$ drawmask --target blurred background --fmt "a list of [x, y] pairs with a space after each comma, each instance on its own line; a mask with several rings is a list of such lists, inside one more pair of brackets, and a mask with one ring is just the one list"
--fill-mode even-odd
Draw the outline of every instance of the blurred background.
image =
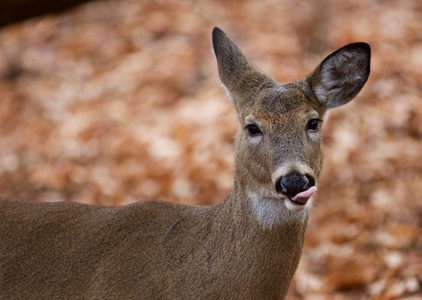
[[[212, 27], [219, 26], [236, 42], [254, 65], [280, 82], [296, 80], [310, 72], [331, 52], [349, 43], [362, 41], [372, 46], [372, 71], [368, 83], [354, 101], [332, 112], [325, 128], [325, 162], [316, 204], [311, 214], [303, 256], [287, 299], [291, 300], [356, 299], [422, 299], [422, 2], [417, 0], [299, 1], [282, 0], [204, 1], [175, 0], [141, 1], [129, 0], [88, 2], [81, 5], [57, 7], [51, 1], [37, 6], [47, 8], [39, 11], [23, 0], [14, 2], [17, 6], [7, 8], [7, 0], [0, 5], [0, 92], [0, 195], [37, 201], [73, 201], [96, 204], [119, 205], [151, 199], [205, 205], [217, 204], [229, 194], [232, 185], [234, 138], [237, 128], [234, 111], [220, 84], [210, 42]], [[49, 10], [61, 12], [26, 18]]]

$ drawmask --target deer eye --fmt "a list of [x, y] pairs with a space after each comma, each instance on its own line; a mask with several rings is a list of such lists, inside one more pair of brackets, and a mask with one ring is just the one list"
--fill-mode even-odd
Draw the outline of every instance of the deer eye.
[[315, 132], [319, 130], [320, 124], [323, 121], [319, 119], [312, 119], [308, 122], [307, 129], [308, 131]]
[[247, 131], [249, 136], [253, 137], [256, 136], [261, 135], [262, 133], [258, 126], [257, 126], [253, 124], [249, 124], [245, 126], [245, 128]]

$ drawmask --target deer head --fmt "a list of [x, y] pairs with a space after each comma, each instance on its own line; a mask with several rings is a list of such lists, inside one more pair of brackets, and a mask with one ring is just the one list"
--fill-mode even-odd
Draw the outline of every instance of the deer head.
[[322, 128], [330, 109], [346, 104], [356, 96], [367, 80], [370, 69], [370, 46], [364, 43], [356, 43], [345, 46], [330, 55], [312, 72], [300, 80], [289, 83], [278, 83], [256, 70], [247, 60], [239, 49], [221, 29], [215, 28], [213, 32], [213, 46], [218, 65], [220, 78], [235, 108], [240, 127], [236, 140], [235, 169], [235, 188], [248, 199], [258, 221], [268, 227], [280, 224], [283, 220], [305, 219], [312, 204], [313, 197], [316, 191], [323, 160]]

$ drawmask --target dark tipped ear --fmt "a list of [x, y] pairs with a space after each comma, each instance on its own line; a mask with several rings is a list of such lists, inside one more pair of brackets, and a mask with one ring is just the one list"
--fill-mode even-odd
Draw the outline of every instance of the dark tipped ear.
[[365, 43], [354, 43], [346, 46], [334, 52], [325, 59], [310, 76], [310, 83], [314, 93], [320, 102], [328, 108], [333, 108], [347, 103], [353, 99], [359, 92], [367, 81], [370, 71], [370, 59], [371, 53], [370, 46]]
[[212, 33], [212, 43], [215, 56], [217, 61], [220, 78], [223, 84], [229, 92], [231, 99], [235, 104], [236, 108], [244, 104], [244, 102], [264, 87], [273, 83], [273, 81], [268, 77], [260, 73], [253, 68], [237, 46], [221, 29], [215, 27]]

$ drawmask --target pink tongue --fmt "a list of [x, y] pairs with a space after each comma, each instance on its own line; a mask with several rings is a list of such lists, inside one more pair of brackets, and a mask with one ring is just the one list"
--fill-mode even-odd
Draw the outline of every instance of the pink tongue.
[[297, 195], [292, 198], [292, 200], [303, 204], [306, 204], [308, 200], [309, 200], [312, 195], [314, 195], [317, 189], [314, 185], [307, 190], [297, 194]]

